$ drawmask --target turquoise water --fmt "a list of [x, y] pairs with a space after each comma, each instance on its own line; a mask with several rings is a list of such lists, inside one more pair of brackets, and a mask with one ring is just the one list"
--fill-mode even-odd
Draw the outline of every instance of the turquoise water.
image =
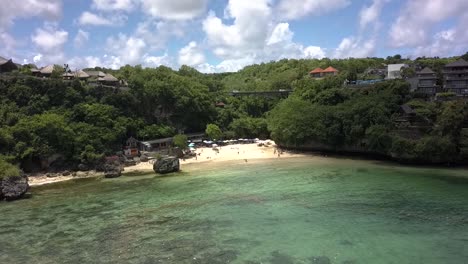
[[184, 172], [163, 177], [152, 174], [143, 176], [126, 176], [116, 179], [89, 179], [33, 188], [33, 198], [0, 205], [0, 263], [244, 263], [248, 264], [263, 263], [288, 264], [294, 263], [468, 263], [468, 179], [459, 176], [468, 176], [468, 171], [404, 167], [367, 161], [313, 158], [296, 158], [271, 160], [184, 166]]

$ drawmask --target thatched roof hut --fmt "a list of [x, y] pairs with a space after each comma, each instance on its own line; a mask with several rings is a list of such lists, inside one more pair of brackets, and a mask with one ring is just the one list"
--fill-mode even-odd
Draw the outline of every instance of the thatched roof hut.
[[84, 79], [86, 79], [90, 77], [90, 75], [85, 72], [81, 70], [79, 70], [74, 73], [75, 78]]
[[104, 77], [100, 77], [98, 80], [98, 81], [103, 82], [112, 82], [112, 83], [120, 81], [117, 78], [110, 74], [105, 74], [105, 76]]
[[0, 58], [0, 73], [3, 72], [8, 72], [19, 69], [18, 68], [18, 66], [14, 63], [13, 63], [12, 59], [8, 59], [1, 57]]
[[51, 75], [55, 67], [55, 65], [49, 65], [47, 66], [46, 66], [42, 68], [41, 67], [40, 73], [43, 75]]

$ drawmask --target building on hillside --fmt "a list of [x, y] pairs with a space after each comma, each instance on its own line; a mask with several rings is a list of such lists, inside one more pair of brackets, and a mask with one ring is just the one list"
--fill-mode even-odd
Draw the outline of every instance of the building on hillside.
[[309, 72], [309, 75], [313, 78], [318, 78], [322, 77], [322, 75], [323, 69], [319, 68], [317, 68]]
[[171, 147], [173, 142], [173, 138], [171, 137], [169, 138], [164, 138], [153, 140], [140, 142], [140, 151], [145, 151], [152, 152], [156, 151], [158, 152], [167, 150]]
[[437, 77], [436, 73], [426, 66], [425, 68], [417, 73], [417, 87], [415, 91], [416, 93], [430, 95], [434, 95], [438, 92], [440, 92], [440, 88], [437, 84]]
[[9, 72], [13, 71], [14, 70], [18, 70], [18, 66], [14, 63], [13, 63], [12, 59], [10, 59], [8, 60], [2, 57], [0, 57], [0, 73]]
[[139, 155], [139, 148], [140, 142], [136, 139], [132, 137], [131, 136], [128, 140], [127, 138], [126, 144], [124, 147], [124, 155], [128, 157], [135, 157]]
[[320, 78], [328, 76], [334, 76], [338, 75], [339, 71], [334, 68], [330, 66], [329, 67], [325, 69], [317, 68], [308, 73], [313, 78]]
[[82, 80], [85, 80], [89, 78], [91, 76], [85, 72], [81, 70], [78, 70], [74, 72], [74, 78]]
[[49, 65], [44, 67], [39, 70], [39, 76], [45, 77], [49, 77], [51, 76], [53, 71], [55, 67], [54, 65]]
[[75, 78], [75, 75], [71, 72], [64, 72], [66, 73], [62, 74], [62, 78], [65, 80], [71, 80]]
[[106, 74], [104, 72], [100, 71], [91, 71], [85, 70], [84, 72], [89, 76], [89, 80], [92, 81], [96, 81], [100, 78], [106, 77], [105, 76]]
[[30, 69], [32, 75], [38, 77], [40, 76], [40, 70], [35, 66]]
[[329, 66], [329, 67], [323, 70], [322, 72], [323, 76], [334, 76], [338, 75], [339, 71], [331, 66]]
[[119, 84], [119, 80], [117, 78], [110, 74], [106, 74], [102, 77], [99, 77], [97, 81], [101, 84], [103, 85], [112, 86], [118, 86]]
[[402, 68], [410, 67], [406, 64], [390, 64], [388, 65], [387, 66], [387, 75], [386, 79], [401, 79], [402, 77], [401, 72]]
[[443, 70], [444, 80], [444, 89], [448, 92], [452, 92], [459, 96], [468, 96], [468, 62], [462, 59], [456, 61], [445, 65]]

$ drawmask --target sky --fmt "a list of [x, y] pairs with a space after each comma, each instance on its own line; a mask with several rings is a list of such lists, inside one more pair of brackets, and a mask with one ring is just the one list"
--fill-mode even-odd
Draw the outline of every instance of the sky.
[[287, 58], [291, 59], [312, 58], [384, 57], [397, 54], [412, 58], [423, 56], [452, 56], [464, 54], [468, 48], [468, 0], [235, 0], [2, 0], [0, 7], [0, 56], [13, 59], [16, 63], [33, 63], [40, 67], [50, 64], [68, 64], [73, 69], [99, 66], [116, 69], [127, 64], [148, 67], [168, 66], [177, 69], [182, 65], [190, 65], [203, 73], [236, 71], [248, 65]]

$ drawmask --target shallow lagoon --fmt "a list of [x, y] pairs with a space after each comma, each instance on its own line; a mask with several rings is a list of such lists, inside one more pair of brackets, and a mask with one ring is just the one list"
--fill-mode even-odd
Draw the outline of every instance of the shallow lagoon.
[[126, 176], [116, 179], [89, 179], [33, 188], [33, 198], [0, 205], [0, 263], [273, 263], [278, 264], [301, 263], [468, 263], [468, 179], [468, 170], [403, 167], [391, 164], [355, 160], [312, 157], [241, 162], [212, 163], [184, 166], [184, 172], [163, 177], [152, 174], [143, 176]]

